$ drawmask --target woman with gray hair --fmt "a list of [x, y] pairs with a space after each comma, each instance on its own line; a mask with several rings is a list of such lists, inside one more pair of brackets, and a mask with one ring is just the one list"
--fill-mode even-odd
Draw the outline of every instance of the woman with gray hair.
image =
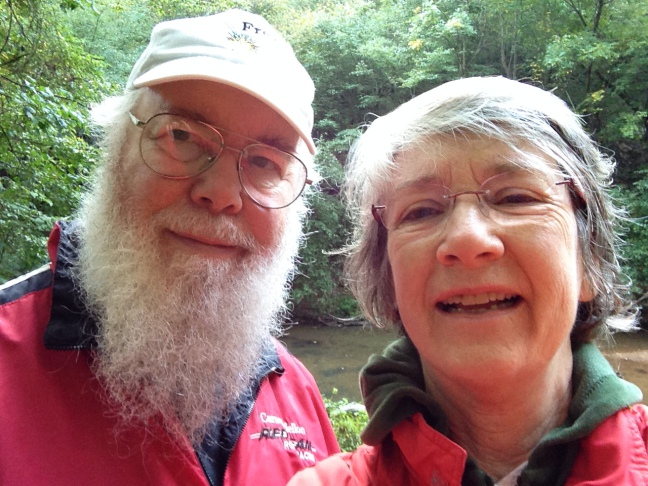
[[619, 378], [597, 348], [595, 340], [634, 327], [634, 312], [619, 267], [615, 226], [622, 215], [607, 192], [613, 165], [586, 134], [577, 116], [555, 95], [528, 85], [498, 77], [462, 79], [442, 85], [407, 102], [388, 115], [377, 119], [358, 140], [349, 159], [347, 193], [356, 228], [348, 262], [350, 284], [366, 317], [378, 326], [396, 326], [404, 334], [379, 356], [372, 356], [361, 374], [362, 393], [370, 420], [362, 435], [364, 444], [354, 452], [335, 456], [299, 474], [288, 484], [303, 485], [643, 485], [648, 484], [648, 413], [639, 388]]

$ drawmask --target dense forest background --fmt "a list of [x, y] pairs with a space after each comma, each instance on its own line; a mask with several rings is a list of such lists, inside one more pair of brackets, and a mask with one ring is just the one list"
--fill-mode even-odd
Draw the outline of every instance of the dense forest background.
[[0, 283], [46, 263], [45, 242], [53, 221], [71, 214], [99, 156], [87, 123], [89, 106], [104, 96], [120, 92], [132, 65], [146, 45], [153, 25], [164, 19], [202, 15], [237, 6], [263, 15], [287, 37], [316, 83], [315, 134], [324, 181], [312, 201], [313, 211], [307, 230], [309, 235], [292, 293], [295, 320], [334, 320], [356, 316], [357, 309], [341, 278], [341, 257], [332, 252], [345, 244], [350, 228], [339, 196], [347, 150], [367, 122], [413, 97], [448, 80], [475, 75], [498, 75], [525, 80], [553, 90], [583, 116], [588, 128], [601, 146], [613, 153], [618, 163], [614, 189], [634, 219], [625, 227], [625, 265], [639, 303], [648, 297], [648, 201], [648, 0], [251, 0], [245, 1], [203, 0], [2, 0], [0, 7]]

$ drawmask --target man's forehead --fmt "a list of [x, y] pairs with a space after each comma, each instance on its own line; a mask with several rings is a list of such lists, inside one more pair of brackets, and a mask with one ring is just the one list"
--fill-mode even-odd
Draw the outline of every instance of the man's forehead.
[[150, 116], [149, 111], [153, 114], [158, 110], [167, 111], [169, 103], [157, 92], [150, 88], [146, 87], [144, 88], [138, 88], [142, 91], [134, 106], [134, 110], [142, 111], [148, 116]]
[[[141, 115], [147, 119], [159, 113], [171, 113], [181, 115], [265, 144], [278, 148], [287, 152], [295, 153], [307, 149], [299, 134], [286, 122], [278, 124], [276, 119], [283, 120], [271, 107], [249, 95], [233, 88], [215, 83], [208, 83], [211, 89], [206, 91], [202, 97], [200, 92], [190, 97], [174, 96], [170, 100], [166, 93], [171, 87], [169, 82], [152, 88], [146, 88], [137, 106], [142, 111]], [[246, 109], [234, 110], [226, 103], [219, 103], [218, 98], [234, 93], [238, 96], [252, 99], [257, 110]], [[271, 115], [273, 119], [266, 122], [258, 122], [259, 110]]]

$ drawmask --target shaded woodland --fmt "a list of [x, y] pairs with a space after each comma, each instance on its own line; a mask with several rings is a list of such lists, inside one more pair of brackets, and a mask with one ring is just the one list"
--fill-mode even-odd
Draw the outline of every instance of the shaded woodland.
[[332, 253], [346, 244], [350, 227], [340, 195], [345, 159], [350, 146], [367, 122], [419, 94], [446, 81], [473, 75], [502, 75], [552, 89], [578, 112], [599, 144], [615, 156], [618, 166], [613, 188], [633, 219], [623, 232], [625, 264], [637, 301], [648, 299], [648, 211], [648, 0], [423, 0], [347, 1], [285, 0], [235, 1], [109, 0], [20, 1], [2, 0], [0, 7], [0, 283], [46, 263], [45, 242], [53, 221], [71, 215], [99, 157], [88, 127], [88, 108], [105, 95], [121, 92], [132, 65], [146, 45], [153, 25], [164, 19], [213, 13], [236, 6], [261, 14], [285, 34], [316, 83], [315, 136], [318, 147], [317, 161], [325, 178], [312, 202], [312, 214], [307, 228], [308, 238], [292, 293], [294, 319], [328, 321], [356, 316], [357, 309], [342, 280], [342, 256]]

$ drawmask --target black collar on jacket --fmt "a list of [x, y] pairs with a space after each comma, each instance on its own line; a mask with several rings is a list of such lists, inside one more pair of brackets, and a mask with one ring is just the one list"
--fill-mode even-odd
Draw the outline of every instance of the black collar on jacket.
[[98, 326], [96, 321], [84, 305], [81, 291], [72, 278], [71, 273], [78, 259], [78, 248], [79, 240], [78, 235], [79, 223], [75, 221], [71, 222], [61, 222], [56, 223], [60, 229], [60, 238], [58, 243], [56, 261], [53, 278], [53, 290], [50, 320], [45, 330], [44, 339], [46, 348], [57, 350], [90, 349], [96, 347], [96, 337], [98, 333]]

